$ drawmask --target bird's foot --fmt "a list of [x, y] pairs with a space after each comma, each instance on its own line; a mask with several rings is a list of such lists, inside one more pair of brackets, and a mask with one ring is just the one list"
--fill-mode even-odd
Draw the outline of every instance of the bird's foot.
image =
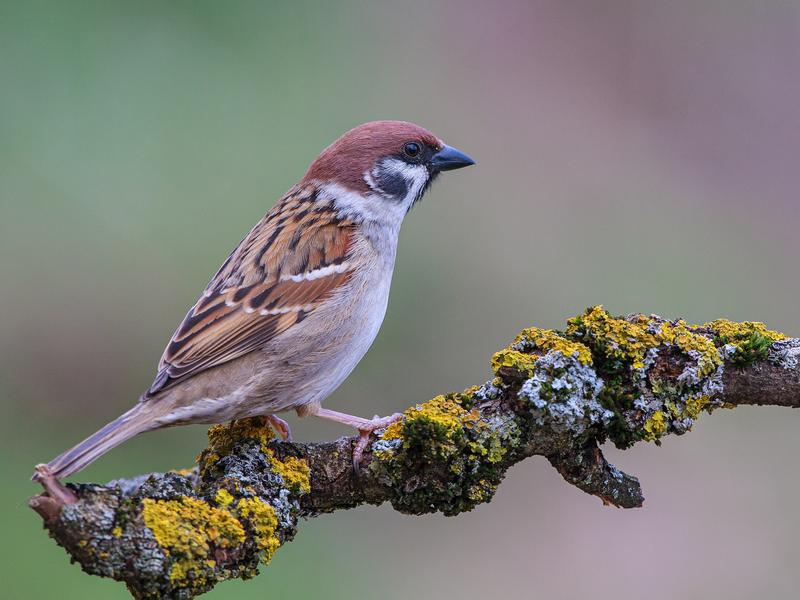
[[304, 414], [313, 414], [322, 418], [347, 425], [356, 428], [359, 433], [359, 438], [353, 451], [353, 464], [356, 475], [360, 475], [360, 464], [364, 451], [368, 445], [371, 434], [376, 430], [382, 429], [403, 418], [403, 413], [396, 413], [390, 416], [381, 418], [376, 415], [373, 419], [368, 419], [316, 406], [313, 412]]
[[271, 414], [266, 416], [267, 419], [274, 430], [274, 431], [278, 433], [283, 441], [292, 442], [292, 434], [288, 422], [273, 414]]
[[63, 485], [52, 473], [47, 464], [40, 464], [35, 467], [34, 479], [42, 485], [46, 493], [52, 498], [58, 501], [62, 504], [71, 504], [77, 502], [78, 498], [73, 491]]
[[42, 517], [48, 521], [56, 519], [62, 507], [67, 504], [72, 504], [77, 502], [78, 498], [73, 491], [63, 485], [52, 473], [49, 467], [44, 464], [40, 464], [35, 467], [33, 479], [43, 486], [45, 494], [34, 497], [29, 502], [29, 506], [39, 513]]
[[360, 465], [364, 451], [369, 443], [370, 437], [375, 430], [383, 429], [403, 418], [403, 413], [396, 413], [386, 417], [380, 417], [376, 415], [372, 420], [367, 421], [362, 425], [357, 427], [359, 434], [359, 438], [353, 450], [353, 464], [356, 474], [360, 474]]

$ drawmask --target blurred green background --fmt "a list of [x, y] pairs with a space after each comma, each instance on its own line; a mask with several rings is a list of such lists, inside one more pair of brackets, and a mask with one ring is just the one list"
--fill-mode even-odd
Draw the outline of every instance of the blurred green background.
[[[0, 595], [4, 598], [126, 598], [122, 584], [85, 576], [42, 531], [40, 520], [24, 503], [38, 489], [27, 480], [33, 464], [50, 458], [128, 408], [151, 381], [157, 359], [176, 324], [229, 251], [329, 142], [357, 123], [380, 118], [415, 120], [477, 159], [477, 167], [443, 177], [405, 223], [387, 320], [371, 352], [326, 406], [365, 415], [388, 414], [441, 392], [464, 388], [489, 378], [488, 358], [526, 325], [556, 327], [589, 304], [602, 303], [613, 312], [646, 311], [702, 322], [717, 317], [764, 320], [774, 328], [800, 335], [798, 160], [800, 153], [800, 6], [795, 2], [567, 0], [500, 2], [5, 2], [0, 5], [0, 392], [4, 417], [0, 422], [0, 554]], [[311, 520], [256, 581], [223, 583], [207, 598], [595, 598], [704, 599], [795, 598], [800, 578], [796, 565], [800, 411], [744, 408], [701, 419], [691, 435], [610, 455], [621, 467], [641, 476], [648, 500], [643, 510], [611, 509], [565, 484], [544, 460], [530, 460], [512, 469], [493, 502], [458, 518], [402, 516], [385, 507], [359, 509]], [[150, 433], [115, 450], [77, 478], [94, 481], [189, 465], [204, 441], [203, 427]], [[334, 425], [289, 417], [298, 439], [329, 439], [349, 432]]]

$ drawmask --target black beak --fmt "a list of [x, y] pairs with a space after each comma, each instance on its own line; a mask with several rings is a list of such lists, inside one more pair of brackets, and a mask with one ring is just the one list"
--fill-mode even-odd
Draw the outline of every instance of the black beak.
[[475, 164], [475, 161], [462, 152], [450, 146], [445, 145], [442, 149], [432, 156], [430, 165], [433, 170], [438, 172], [457, 169]]

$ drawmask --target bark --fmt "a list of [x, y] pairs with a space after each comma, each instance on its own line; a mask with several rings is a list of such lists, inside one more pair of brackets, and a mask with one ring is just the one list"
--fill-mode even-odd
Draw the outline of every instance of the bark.
[[597, 306], [570, 320], [564, 333], [533, 328], [523, 331], [513, 344], [493, 355], [494, 378], [483, 385], [435, 398], [406, 410], [404, 420], [375, 435], [356, 469], [352, 460], [355, 437], [320, 443], [277, 442], [263, 419], [250, 419], [209, 429], [209, 443], [192, 472], [158, 473], [101, 485], [46, 482], [46, 493], [30, 500], [51, 535], [87, 573], [124, 581], [135, 598], [193, 598], [229, 577], [252, 578], [279, 547], [293, 538], [300, 519], [361, 505], [389, 503], [397, 510], [409, 514], [437, 512], [455, 516], [491, 499], [509, 466], [533, 455], [545, 456], [569, 483], [611, 505], [624, 508], [641, 507], [644, 499], [638, 480], [606, 462], [599, 446], [608, 440], [623, 449], [639, 442], [657, 442], [666, 435], [687, 433], [700, 414], [744, 404], [795, 407], [800, 405], [800, 339], [787, 338], [756, 323], [713, 322], [699, 327], [639, 314], [616, 319]]

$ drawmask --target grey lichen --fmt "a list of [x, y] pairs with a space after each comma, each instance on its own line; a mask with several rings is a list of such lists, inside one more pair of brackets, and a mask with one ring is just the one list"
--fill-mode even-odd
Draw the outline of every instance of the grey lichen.
[[495, 380], [490, 380], [478, 388], [474, 393], [475, 400], [480, 401], [494, 400], [502, 396], [503, 390], [496, 384]]
[[569, 432], [575, 436], [582, 436], [589, 427], [598, 424], [606, 426], [614, 416], [613, 412], [603, 407], [597, 399], [604, 384], [593, 368], [580, 362], [575, 355], [565, 356], [559, 351], [551, 351], [536, 361], [533, 376], [524, 381], [518, 393], [519, 397], [525, 399], [532, 405], [530, 409], [537, 425], [547, 425], [556, 432]]
[[788, 338], [790, 339], [781, 340], [774, 342], [769, 349], [768, 360], [773, 363], [785, 369], [796, 369], [800, 360], [800, 338]]

